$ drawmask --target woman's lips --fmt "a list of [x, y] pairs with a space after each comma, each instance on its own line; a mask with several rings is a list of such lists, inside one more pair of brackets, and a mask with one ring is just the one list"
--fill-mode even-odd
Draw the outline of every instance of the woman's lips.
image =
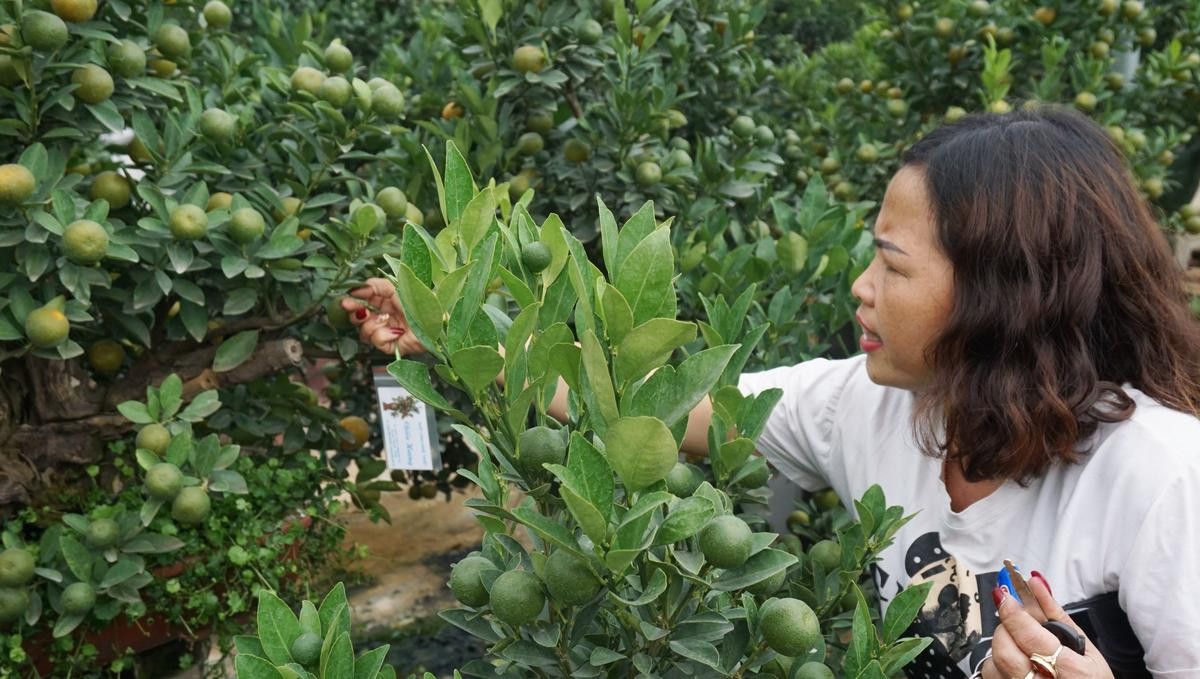
[[860, 315], [856, 314], [855, 318], [867, 338], [875, 342], [882, 343], [882, 339], [870, 326], [865, 323]]

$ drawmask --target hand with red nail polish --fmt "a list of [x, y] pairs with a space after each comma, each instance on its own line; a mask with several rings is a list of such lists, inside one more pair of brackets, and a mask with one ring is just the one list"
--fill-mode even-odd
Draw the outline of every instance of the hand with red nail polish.
[[[1050, 657], [1062, 645], [1054, 635], [1032, 616], [1004, 588], [997, 586], [991, 590], [1000, 621], [993, 634], [990, 656], [981, 667], [980, 675], [985, 679], [1008, 679], [1012, 677], [1025, 677], [1034, 667], [1029, 657], [1034, 653]], [[1112, 679], [1113, 672], [1094, 644], [1088, 639], [1083, 656], [1063, 647], [1055, 663], [1058, 679]], [[1063, 622], [1084, 634], [1052, 596], [1048, 582], [1039, 572], [1032, 571], [1027, 583], [1038, 604], [1049, 619]]]
[[1040, 581], [1045, 587], [1047, 591], [1052, 595], [1053, 593], [1051, 589], [1049, 584], [1041, 573], [1035, 570], [1031, 571], [1031, 577], [1036, 579]]
[[[341, 300], [342, 307], [350, 313], [350, 320], [353, 325], [358, 326], [360, 338], [385, 353], [406, 355], [424, 352], [426, 349], [411, 332], [398, 295], [390, 282], [382, 278], [369, 278], [364, 286], [350, 291], [350, 297]], [[378, 310], [373, 313], [370, 308]]]

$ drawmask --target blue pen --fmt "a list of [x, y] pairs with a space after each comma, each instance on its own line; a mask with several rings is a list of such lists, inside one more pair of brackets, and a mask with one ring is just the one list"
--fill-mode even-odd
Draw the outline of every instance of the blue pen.
[[[1049, 620], [1017, 568], [1011, 560], [1005, 559], [1004, 566], [1000, 570], [997, 577], [997, 586], [1001, 588], [1024, 608], [1062, 643], [1066, 647], [1079, 654], [1084, 654], [1086, 645], [1085, 638], [1072, 627], [1063, 621]], [[1019, 592], [1026, 594], [1026, 600], [1022, 599]]]

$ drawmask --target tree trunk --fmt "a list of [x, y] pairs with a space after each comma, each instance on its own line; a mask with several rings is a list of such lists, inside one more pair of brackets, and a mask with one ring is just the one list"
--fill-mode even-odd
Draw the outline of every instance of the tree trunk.
[[14, 506], [30, 504], [44, 498], [53, 503], [61, 491], [79, 478], [82, 467], [102, 461], [107, 444], [130, 433], [134, 425], [116, 411], [116, 405], [124, 401], [144, 399], [146, 386], [159, 385], [168, 374], [178, 374], [184, 383], [183, 398], [186, 403], [200, 392], [249, 382], [301, 363], [304, 349], [298, 339], [286, 338], [261, 342], [250, 358], [230, 371], [219, 373], [210, 370], [216, 347], [182, 343], [168, 344], [153, 353], [147, 352], [124, 376], [109, 384], [97, 383], [78, 360], [54, 361], [29, 356], [0, 363], [0, 517], [8, 514]]

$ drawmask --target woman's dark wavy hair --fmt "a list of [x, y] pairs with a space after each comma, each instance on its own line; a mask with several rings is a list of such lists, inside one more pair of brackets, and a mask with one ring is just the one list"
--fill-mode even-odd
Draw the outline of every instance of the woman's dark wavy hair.
[[902, 164], [923, 170], [941, 246], [954, 268], [954, 302], [947, 324], [927, 356], [935, 371], [928, 386], [917, 395], [914, 422], [924, 453], [960, 463], [967, 481], [1008, 478], [1024, 483], [1045, 473], [1054, 461], [1076, 462], [1086, 452], [1079, 445], [1103, 423], [1120, 422], [1132, 416], [1136, 404], [1122, 388], [1126, 382], [1168, 407], [1200, 416], [1200, 326], [1189, 311], [1181, 272], [1150, 209], [1137, 190], [1123, 156], [1101, 127], [1077, 112], [1052, 106], [999, 114], [974, 114], [930, 132], [902, 154]]

